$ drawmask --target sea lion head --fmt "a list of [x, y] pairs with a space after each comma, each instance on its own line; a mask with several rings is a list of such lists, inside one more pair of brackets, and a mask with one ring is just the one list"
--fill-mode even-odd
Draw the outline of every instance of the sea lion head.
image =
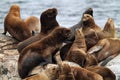
[[47, 64], [47, 67], [46, 65], [45, 70], [47, 74], [49, 77], [50, 78], [52, 79], [50, 80], [56, 80], [58, 78], [60, 69], [58, 65], [54, 64]]
[[20, 17], [20, 9], [19, 5], [15, 4], [13, 4], [10, 8], [9, 14], [10, 13], [14, 14], [14, 16]]
[[62, 41], [63, 40], [64, 41], [68, 39], [71, 35], [71, 30], [67, 28], [63, 28], [59, 27], [60, 28], [56, 28], [53, 32], [54, 36], [56, 37], [61, 36], [58, 38]]
[[88, 14], [92, 16], [93, 18], [93, 9], [92, 8], [88, 8], [83, 14], [84, 16], [84, 14]]
[[76, 29], [75, 35], [76, 39], [77, 37], [82, 38], [84, 37], [84, 35], [82, 31], [82, 28], [78, 29]]
[[42, 13], [40, 19], [41, 23], [41, 27], [43, 25], [44, 26], [48, 26], [46, 25], [51, 23], [52, 25], [55, 21], [56, 23], [57, 10], [56, 8], [51, 8], [53, 9], [48, 9]]
[[114, 20], [112, 18], [108, 18], [108, 19], [105, 25], [104, 30], [105, 31], [110, 31], [115, 29], [114, 24]]
[[57, 27], [59, 26], [59, 25], [56, 19], [57, 13], [57, 9], [55, 8], [51, 8], [53, 9], [48, 9], [42, 13], [40, 18], [41, 24], [41, 32], [44, 33], [48, 33], [48, 31], [52, 30]]

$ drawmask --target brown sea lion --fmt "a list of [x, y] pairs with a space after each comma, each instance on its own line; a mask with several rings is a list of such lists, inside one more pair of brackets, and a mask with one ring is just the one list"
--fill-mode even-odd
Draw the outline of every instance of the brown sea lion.
[[93, 29], [84, 30], [88, 32], [85, 32], [85, 37], [88, 50], [89, 49], [95, 45], [95, 43], [96, 45], [98, 41], [105, 38], [114, 38], [115, 36], [115, 32], [116, 32], [113, 19], [109, 18], [106, 23], [103, 29], [104, 30], [98, 30], [100, 31]]
[[[69, 73], [69, 75], [73, 75], [71, 77], [67, 76], [64, 74], [62, 75], [63, 76], [63, 78], [70, 78], [71, 80], [103, 80], [102, 76], [99, 75], [99, 74], [96, 73], [80, 67], [80, 66], [77, 66], [76, 64], [72, 63], [71, 64], [69, 62], [65, 62], [64, 61], [61, 63], [61, 67], [65, 70], [63, 72]], [[69, 80], [69, 79], [64, 79], [64, 80]], [[67, 67], [66, 67], [66, 64], [67, 64]], [[70, 68], [72, 69], [70, 70]], [[65, 69], [64, 69], [65, 66]], [[73, 77], [71, 78], [71, 77]], [[68, 74], [67, 75], [68, 75]]]
[[40, 20], [38, 18], [34, 16], [29, 16], [31, 17], [26, 18], [24, 21], [31, 32], [33, 31], [33, 34], [38, 33], [40, 33], [41, 28], [40, 30], [41, 26], [40, 25]]
[[66, 28], [61, 28], [59, 27], [57, 28], [50, 33], [49, 35], [42, 39], [36, 42], [31, 44], [23, 49], [20, 55], [18, 62], [18, 71], [21, 78], [23, 78], [27, 77], [28, 73], [35, 67], [39, 65], [40, 63], [44, 65], [44, 64], [51, 63], [54, 55], [56, 54], [56, 50], [57, 52], [58, 50], [62, 45], [62, 44], [65, 40], [71, 36], [71, 30]]
[[99, 41], [96, 45], [89, 49], [87, 53], [95, 55], [99, 63], [100, 62], [104, 60], [105, 60], [104, 64], [101, 65], [105, 65], [108, 61], [112, 59], [120, 53], [120, 44], [119, 46], [120, 42], [120, 39], [116, 38], [105, 38], [107, 39], [103, 39]]
[[[98, 74], [83, 68], [82, 68], [77, 64], [73, 62], [66, 61], [62, 61], [61, 57], [59, 56], [59, 52], [57, 52], [56, 55], [56, 60], [61, 70], [61, 72], [64, 72], [60, 74], [62, 75], [61, 76], [62, 78], [60, 79], [66, 80], [70, 80], [68, 79], [75, 80], [103, 80], [102, 76], [101, 76]], [[69, 76], [70, 74], [71, 76], [72, 77]]]
[[116, 76], [115, 75], [109, 68], [101, 66], [92, 66], [84, 68], [90, 71], [94, 72], [102, 76], [103, 78], [103, 80], [116, 80]]
[[29, 38], [30, 39], [25, 40], [22, 42], [18, 44], [18, 48], [17, 48], [19, 52], [21, 52], [23, 48], [24, 48], [30, 44], [31, 44], [41, 39], [51, 33], [55, 28], [59, 27], [59, 25], [56, 19], [57, 13], [57, 9], [55, 8], [51, 8], [53, 9], [49, 9], [47, 10], [42, 13], [40, 18], [41, 24], [41, 32], [39, 34]]
[[78, 23], [71, 27], [70, 28], [72, 32], [72, 36], [67, 40], [71, 42], [74, 41], [75, 37], [75, 33], [76, 29], [80, 29], [83, 25], [82, 24], [82, 19], [84, 14], [88, 14], [92, 16], [93, 16], [93, 9], [92, 8], [88, 8], [88, 10], [87, 8], [83, 14], [82, 13], [82, 18], [81, 19]]
[[7, 35], [6, 34], [8, 31], [10, 35], [19, 41], [22, 41], [32, 36], [32, 32], [30, 32], [28, 28], [27, 27], [27, 26], [24, 21], [23, 22], [20, 16], [20, 7], [18, 5], [14, 4], [15, 5], [12, 5], [6, 17], [5, 16], [4, 25], [4, 30], [3, 34]]
[[82, 29], [78, 29], [77, 31], [76, 29], [75, 39], [68, 53], [67, 54], [66, 58], [64, 59], [72, 62], [75, 62], [80, 65], [83, 66], [84, 61], [85, 59], [87, 47], [86, 46], [84, 35], [82, 31]]
[[112, 18], [108, 18], [108, 19], [102, 31], [100, 32], [95, 33], [98, 35], [99, 41], [100, 39], [109, 38], [115, 38], [116, 36], [116, 31], [114, 23], [114, 20]]

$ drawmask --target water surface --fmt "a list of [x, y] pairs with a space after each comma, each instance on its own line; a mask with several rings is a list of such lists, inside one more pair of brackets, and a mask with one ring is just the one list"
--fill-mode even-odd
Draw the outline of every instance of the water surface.
[[67, 27], [69, 27], [75, 24], [80, 21], [82, 13], [86, 10], [84, 9], [86, 9], [90, 7], [93, 8], [94, 12], [94, 17], [96, 22], [99, 26], [103, 27], [108, 18], [113, 18], [115, 22], [116, 27], [120, 25], [120, 0], [0, 0], [0, 28], [3, 29], [4, 24], [3, 26], [4, 19], [6, 15], [9, 10], [10, 6], [13, 4], [19, 4], [21, 9], [21, 15], [22, 19], [24, 19], [32, 15], [33, 16], [35, 16], [39, 18], [42, 12], [47, 9], [49, 8], [53, 8], [54, 7], [58, 9], [58, 13], [57, 20], [58, 21], [60, 25]]

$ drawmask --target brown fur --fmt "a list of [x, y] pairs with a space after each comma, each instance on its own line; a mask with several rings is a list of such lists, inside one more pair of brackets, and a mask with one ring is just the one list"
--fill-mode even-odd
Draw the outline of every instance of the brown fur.
[[82, 34], [82, 30], [76, 30], [75, 39], [68, 53], [67, 54], [66, 58], [64, 59], [70, 61], [75, 62], [80, 65], [83, 66], [83, 61], [84, 63], [86, 52], [85, 54], [86, 50], [86, 45], [83, 33]]
[[111, 58], [113, 59], [116, 55], [118, 55], [120, 52], [120, 44], [119, 46], [120, 42], [120, 39], [116, 38], [106, 38], [108, 39], [103, 39], [99, 41], [96, 45], [89, 49], [87, 53], [91, 54], [95, 53], [94, 54], [99, 62], [109, 57], [113, 56], [115, 56]]
[[19, 58], [18, 65], [18, 71], [21, 78], [23, 78], [27, 77], [28, 73], [35, 67], [41, 63], [51, 63], [53, 58], [52, 58], [55, 54], [57, 50], [61, 47], [62, 43], [68, 38], [70, 37], [71, 33], [70, 29], [64, 28], [58, 28], [56, 29], [50, 34], [41, 40], [36, 42], [32, 44], [31, 44], [22, 50], [22, 51]]
[[94, 65], [98, 65], [98, 62], [95, 56], [90, 54], [87, 54], [85, 57], [86, 62], [85, 60], [83, 67], [94, 66]]
[[28, 28], [27, 29], [27, 25], [24, 23], [25, 22], [21, 20], [20, 13], [20, 7], [18, 5], [14, 4], [15, 5], [12, 5], [6, 17], [5, 16], [4, 25], [4, 33], [2, 34], [6, 34], [8, 31], [10, 34], [10, 35], [19, 41], [22, 41], [32, 36], [32, 35]]
[[89, 67], [86, 67], [87, 70], [94, 72], [102, 76], [103, 78], [103, 80], [116, 80], [116, 76], [115, 75], [109, 68], [100, 66], [93, 66]]
[[75, 80], [74, 76], [71, 70], [71, 68], [68, 64], [64, 64], [62, 65], [61, 66], [61, 70], [58, 80]]
[[40, 26], [40, 21], [37, 17], [33, 16], [29, 16], [31, 17], [26, 18], [24, 21], [28, 27], [31, 32], [33, 31], [35, 33], [40, 33], [40, 29], [41, 31]]
[[51, 9], [49, 9], [45, 11], [42, 13], [40, 18], [41, 24], [41, 32], [37, 35], [30, 38], [26, 40], [25, 40], [22, 42], [18, 44], [18, 48], [17, 48], [20, 53], [22, 50], [23, 49], [30, 44], [31, 44], [41, 39], [46, 36], [50, 33], [56, 28], [60, 26], [59, 25], [56, 19], [57, 13], [57, 9], [53, 8]]

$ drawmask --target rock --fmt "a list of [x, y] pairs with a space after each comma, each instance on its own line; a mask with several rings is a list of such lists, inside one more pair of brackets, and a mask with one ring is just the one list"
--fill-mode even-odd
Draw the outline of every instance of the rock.
[[17, 48], [18, 41], [17, 41], [13, 38], [9, 36], [1, 34], [0, 35], [0, 80], [21, 80], [18, 75], [17, 66], [17, 65], [19, 54], [16, 48]]

